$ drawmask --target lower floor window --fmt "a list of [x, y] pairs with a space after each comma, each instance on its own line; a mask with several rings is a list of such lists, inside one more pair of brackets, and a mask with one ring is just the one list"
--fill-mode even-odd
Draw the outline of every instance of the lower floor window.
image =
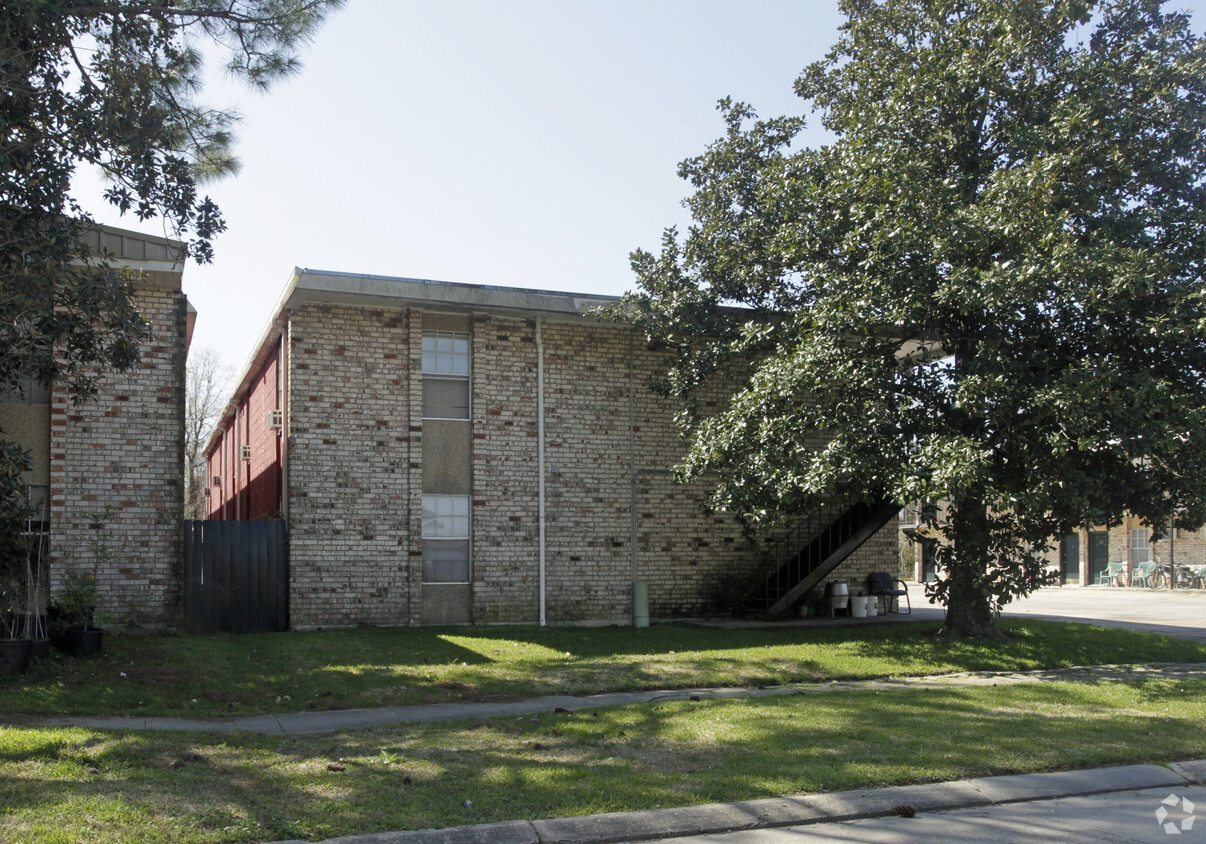
[[469, 583], [469, 540], [438, 540], [425, 538], [422, 543], [423, 563], [423, 581], [427, 583]]
[[422, 495], [422, 578], [424, 583], [469, 583], [470, 578], [469, 495]]
[[1138, 563], [1149, 561], [1149, 554], [1148, 533], [1147, 529], [1132, 529], [1130, 533], [1131, 539], [1131, 564]]

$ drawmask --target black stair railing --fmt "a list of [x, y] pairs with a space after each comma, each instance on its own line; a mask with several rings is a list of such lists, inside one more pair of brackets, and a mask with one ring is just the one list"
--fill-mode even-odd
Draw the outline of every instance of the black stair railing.
[[734, 607], [734, 614], [775, 618], [789, 609], [894, 516], [899, 507], [889, 501], [841, 501], [824, 505], [798, 522], [768, 550], [766, 569]]

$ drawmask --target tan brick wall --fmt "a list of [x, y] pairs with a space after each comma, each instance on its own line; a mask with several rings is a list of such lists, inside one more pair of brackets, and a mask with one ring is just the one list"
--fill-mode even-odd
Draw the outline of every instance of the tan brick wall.
[[150, 327], [150, 338], [143, 343], [141, 362], [125, 373], [105, 373], [100, 377], [98, 400], [74, 407], [62, 387], [55, 390], [51, 407], [51, 578], [53, 591], [67, 565], [91, 570], [94, 515], [113, 505], [109, 526], [113, 533], [114, 567], [97, 572], [105, 609], [113, 613], [121, 624], [154, 626], [179, 623], [182, 558], [184, 389], [186, 300], [178, 288], [174, 290], [139, 288], [134, 299]]
[[408, 393], [412, 361], [409, 316], [406, 311], [382, 311], [321, 305], [306, 305], [291, 314], [289, 325], [289, 447], [288, 460], [291, 590], [291, 624], [302, 627], [367, 624], [382, 625], [407, 623], [418, 600], [407, 573], [414, 547], [410, 523], [416, 499], [412, 469], [412, 438], [417, 436], [411, 421]]
[[473, 458], [472, 523], [475, 621], [536, 622], [539, 618], [537, 424], [537, 365], [534, 321], [481, 316], [474, 320], [472, 331], [472, 400]]
[[[672, 421], [678, 405], [649, 391], [648, 380], [664, 366], [663, 353], [648, 350], [628, 329], [605, 324], [544, 321], [547, 618], [550, 623], [596, 621], [626, 623], [631, 619], [633, 466], [637, 471], [637, 578], [649, 583], [651, 616], [658, 618], [722, 612], [763, 565], [759, 548], [745, 540], [730, 516], [702, 512], [707, 486], [674, 484], [669, 470], [685, 449]], [[293, 625], [300, 626], [421, 623], [421, 373], [421, 314], [306, 304], [290, 318], [289, 476]], [[482, 314], [472, 321], [472, 509], [473, 621], [534, 623], [539, 617], [539, 532], [536, 320]], [[846, 580], [876, 569], [895, 570], [894, 523], [857, 554]], [[635, 436], [630, 439], [630, 398], [635, 400]]]
[[[703, 509], [712, 488], [709, 479], [689, 485], [676, 484], [671, 471], [687, 450], [673, 419], [681, 407], [677, 400], [664, 399], [649, 388], [650, 379], [665, 372], [666, 352], [649, 348], [638, 336], [634, 340], [634, 394], [636, 402], [636, 436], [639, 479], [640, 579], [648, 582], [651, 617], [709, 615], [730, 610], [734, 600], [745, 591], [764, 568], [763, 549], [744, 538], [738, 525], [728, 514], [706, 514]], [[714, 388], [700, 396], [704, 413], [720, 407], [722, 397]]]

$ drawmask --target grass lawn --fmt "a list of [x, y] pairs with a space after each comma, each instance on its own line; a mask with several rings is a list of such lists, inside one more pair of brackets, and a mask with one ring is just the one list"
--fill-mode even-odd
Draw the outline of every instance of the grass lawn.
[[109, 638], [102, 656], [83, 660], [53, 659], [36, 663], [24, 677], [0, 682], [0, 715], [76, 715], [223, 716], [477, 700], [507, 700], [546, 694], [575, 694], [668, 688], [771, 685], [806, 681], [934, 674], [971, 670], [1017, 670], [1099, 664], [1154, 662], [1206, 662], [1206, 645], [1110, 628], [1029, 620], [1005, 620], [1002, 627], [1018, 635], [1007, 643], [946, 642], [931, 635], [938, 623], [897, 624], [839, 629], [724, 630], [667, 625], [642, 629], [505, 627], [378, 629], [232, 636]]
[[[832, 692], [759, 699], [683, 701], [531, 716], [409, 725], [315, 736], [271, 737], [242, 733], [178, 733], [0, 726], [0, 842], [227, 842], [325, 838], [339, 835], [696, 804], [1007, 773], [1206, 758], [1206, 679], [1148, 680]], [[1016, 619], [1003, 624], [1016, 638], [996, 645], [937, 640], [932, 623], [842, 629], [715, 630], [680, 627], [584, 629], [487, 628], [350, 631], [254, 636], [115, 638], [102, 657], [79, 661], [53, 659], [0, 688], [0, 717], [47, 714], [233, 714], [652, 688], [778, 684], [791, 681], [1145, 662], [1206, 662], [1206, 646], [1116, 629]]]
[[217, 842], [316, 839], [340, 835], [715, 802], [1010, 773], [1206, 757], [1206, 680], [1151, 679], [1132, 682], [1070, 683], [805, 694], [763, 699], [685, 701], [577, 712], [364, 730], [325, 736], [281, 737], [56, 729], [0, 729], [0, 840], [8, 842]]

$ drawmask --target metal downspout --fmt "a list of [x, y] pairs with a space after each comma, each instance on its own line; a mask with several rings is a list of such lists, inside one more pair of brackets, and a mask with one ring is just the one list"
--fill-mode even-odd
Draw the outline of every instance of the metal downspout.
[[537, 424], [538, 454], [538, 566], [539, 588], [539, 623], [542, 627], [546, 625], [546, 512], [545, 489], [545, 438], [544, 415], [544, 353], [542, 329], [543, 317], [537, 317], [536, 326], [537, 371]]
[[288, 466], [289, 427], [288, 412], [288, 392], [289, 388], [287, 368], [289, 363], [286, 339], [288, 324], [287, 322], [280, 336], [277, 365], [278, 373], [277, 404], [282, 416], [282, 426], [279, 432], [278, 439], [280, 470], [280, 517], [287, 521], [289, 517], [289, 504], [288, 485], [289, 481]]
[[632, 619], [633, 627], [638, 625], [637, 597], [639, 573], [639, 551], [638, 496], [639, 484], [637, 472], [635, 448], [635, 383], [634, 360], [635, 355], [634, 330], [629, 333], [629, 461], [630, 487], [630, 539], [631, 559]]
[[234, 422], [234, 444], [232, 456], [232, 470], [233, 483], [232, 490], [234, 501], [235, 521], [242, 521], [241, 463], [241, 447], [242, 431], [241, 420], [242, 414], [241, 405], [237, 405], [235, 413]]

